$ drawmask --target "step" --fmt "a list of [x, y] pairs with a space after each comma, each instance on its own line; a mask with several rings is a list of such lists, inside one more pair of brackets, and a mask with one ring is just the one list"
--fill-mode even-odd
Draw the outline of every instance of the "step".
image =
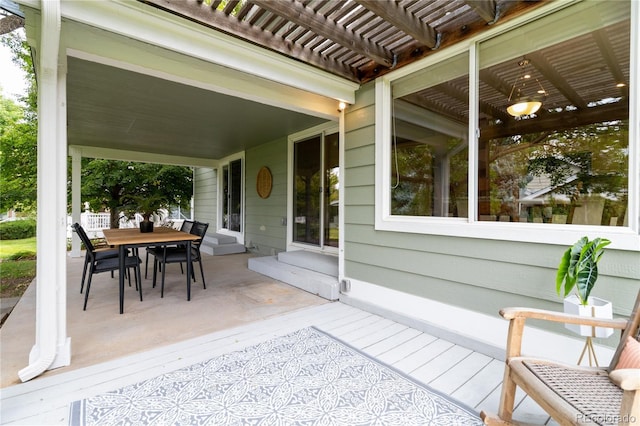
[[207, 233], [204, 239], [204, 242], [214, 245], [234, 244], [238, 242], [235, 237], [228, 235], [216, 233]]
[[297, 251], [282, 252], [277, 254], [278, 261], [291, 265], [328, 275], [338, 278], [338, 257], [324, 254], [301, 250]]
[[248, 268], [251, 270], [291, 285], [332, 301], [339, 299], [339, 286], [337, 276], [333, 276], [278, 261], [277, 256], [266, 256], [262, 257], [248, 258]]
[[243, 244], [239, 244], [234, 236], [216, 233], [208, 233], [204, 238], [201, 247], [201, 251], [206, 254], [213, 255], [222, 255], [242, 253], [246, 253], [246, 248]]

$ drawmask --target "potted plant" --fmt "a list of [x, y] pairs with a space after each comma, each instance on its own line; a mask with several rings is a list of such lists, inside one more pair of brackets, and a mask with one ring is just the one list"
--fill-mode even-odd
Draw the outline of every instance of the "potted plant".
[[[598, 277], [598, 271], [597, 264], [604, 253], [604, 248], [612, 242], [604, 238], [596, 238], [590, 241], [585, 235], [565, 251], [559, 264], [556, 279], [556, 293], [564, 298], [564, 309], [567, 313], [608, 318], [612, 318], [612, 306], [610, 302], [590, 295]], [[567, 328], [583, 336], [602, 337], [608, 337], [613, 331], [612, 329], [566, 324]], [[570, 293], [575, 289], [575, 294]]]
[[131, 196], [130, 201], [127, 205], [126, 209], [128, 213], [129, 217], [134, 217], [136, 213], [140, 213], [144, 219], [140, 223], [140, 232], [153, 232], [154, 228], [154, 224], [151, 220], [152, 215], [162, 215], [161, 209], [165, 207], [167, 203], [166, 199], [158, 195], [151, 195], [147, 196]]

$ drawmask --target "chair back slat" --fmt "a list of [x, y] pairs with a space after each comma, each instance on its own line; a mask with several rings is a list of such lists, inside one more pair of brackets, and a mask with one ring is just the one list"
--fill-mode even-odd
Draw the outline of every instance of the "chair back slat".
[[627, 341], [627, 337], [631, 336], [637, 340], [639, 340], [640, 328], [640, 292], [639, 290], [634, 307], [630, 316], [625, 330], [622, 332], [620, 342], [613, 357], [609, 366], [609, 371], [612, 371], [616, 366], [618, 362], [622, 351]]
[[92, 254], [95, 250], [95, 249], [89, 238], [81, 225], [75, 222], [72, 226], [75, 231], [78, 235], [85, 247], [88, 253], [91, 252]]
[[201, 222], [195, 221], [197, 222], [194, 222], [190, 231], [191, 234], [199, 236], [202, 239], [205, 235], [207, 231], [209, 225], [210, 224]]
[[184, 220], [181, 226], [180, 231], [188, 233], [190, 233], [194, 223], [193, 221], [185, 220]]

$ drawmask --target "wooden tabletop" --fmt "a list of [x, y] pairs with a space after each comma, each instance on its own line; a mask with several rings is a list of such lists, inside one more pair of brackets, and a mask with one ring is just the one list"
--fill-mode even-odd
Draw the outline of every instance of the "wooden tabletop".
[[103, 231], [107, 244], [115, 246], [124, 245], [133, 245], [138, 244], [142, 245], [152, 243], [160, 243], [184, 241], [194, 241], [200, 239], [200, 236], [165, 227], [156, 227], [153, 232], [143, 233], [137, 228], [105, 229]]

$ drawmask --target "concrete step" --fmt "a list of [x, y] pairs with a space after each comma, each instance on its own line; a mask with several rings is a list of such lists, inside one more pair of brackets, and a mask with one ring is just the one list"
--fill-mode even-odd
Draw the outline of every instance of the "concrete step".
[[338, 300], [339, 296], [339, 285], [337, 275], [335, 276], [325, 274], [290, 264], [278, 261], [277, 256], [266, 256], [262, 257], [248, 258], [248, 268], [251, 270], [286, 283], [314, 294], [329, 300]]
[[215, 255], [222, 255], [242, 253], [246, 253], [246, 247], [241, 244], [236, 243], [232, 244], [213, 245], [207, 246], [203, 245], [201, 248], [202, 251], [208, 254]]
[[235, 237], [228, 235], [216, 233], [207, 233], [204, 239], [204, 242], [214, 245], [234, 244], [238, 242]]
[[301, 250], [296, 251], [282, 252], [277, 254], [278, 261], [291, 265], [328, 275], [338, 278], [338, 257], [330, 255], [323, 254]]
[[242, 253], [246, 252], [246, 247], [242, 244], [237, 243], [236, 237], [217, 233], [212, 233], [206, 235], [201, 246], [201, 252], [211, 255], [222, 255]]

